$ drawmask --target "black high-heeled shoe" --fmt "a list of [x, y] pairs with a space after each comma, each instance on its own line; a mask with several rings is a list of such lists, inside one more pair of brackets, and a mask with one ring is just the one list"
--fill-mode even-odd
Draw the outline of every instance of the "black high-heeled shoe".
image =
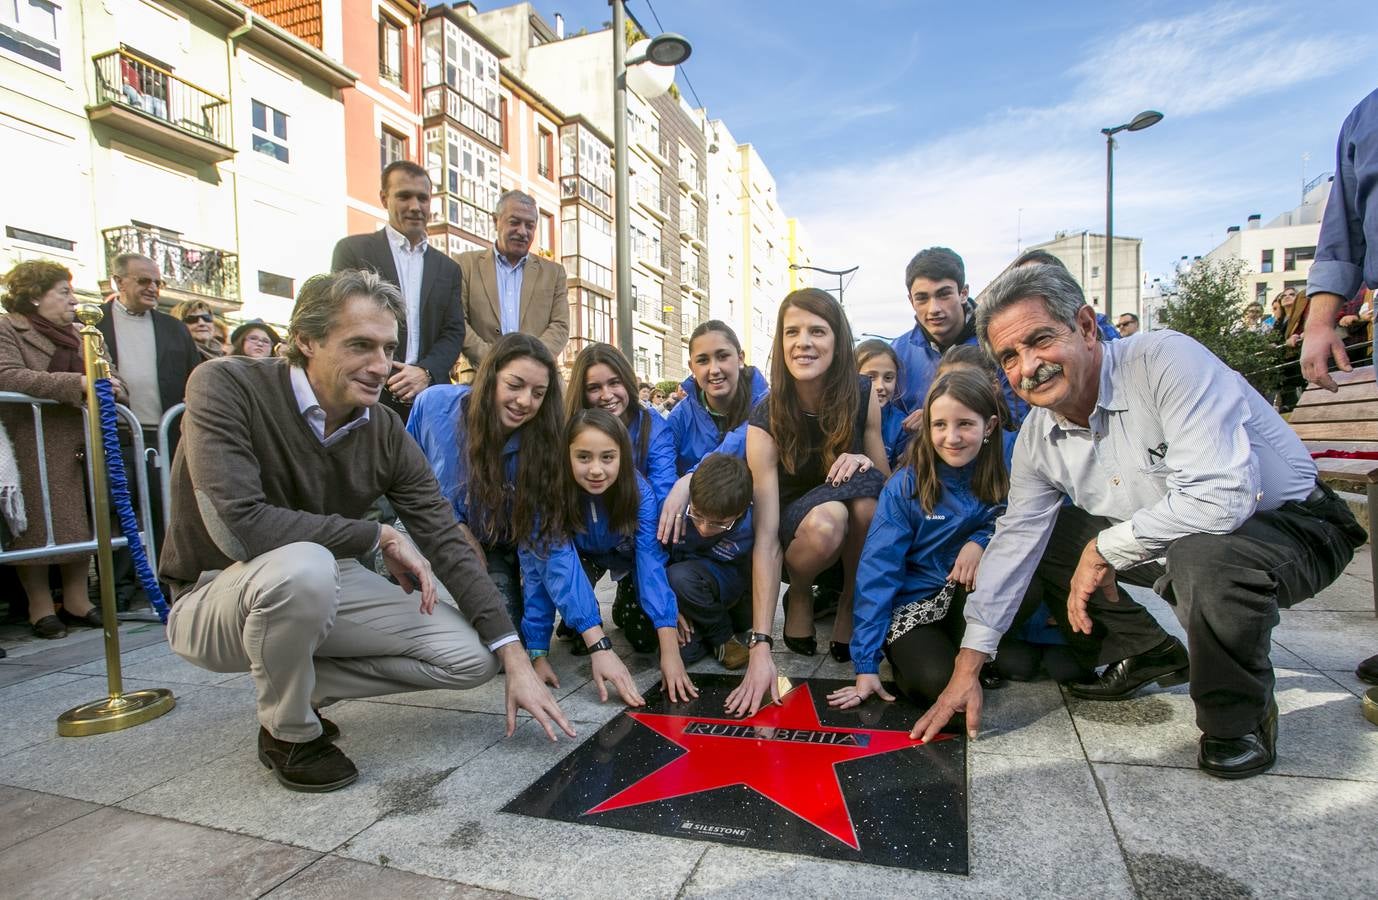
[[830, 641], [829, 654], [831, 658], [840, 663], [846, 663], [852, 660], [849, 643]]
[[794, 637], [787, 635], [783, 635], [783, 641], [788, 649], [797, 654], [808, 656], [814, 656], [817, 652], [817, 642], [816, 635], [811, 635], [803, 637]]

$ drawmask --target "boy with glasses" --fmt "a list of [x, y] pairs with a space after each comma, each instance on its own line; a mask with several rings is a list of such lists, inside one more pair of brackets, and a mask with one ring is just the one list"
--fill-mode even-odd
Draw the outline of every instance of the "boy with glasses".
[[687, 665], [712, 653], [728, 671], [743, 668], [749, 660], [748, 648], [735, 636], [750, 626], [751, 605], [740, 601], [749, 595], [753, 529], [751, 517], [752, 477], [744, 459], [716, 452], [705, 457], [690, 479], [690, 500], [685, 514], [692, 527], [684, 529], [683, 539], [669, 546], [670, 564], [665, 573], [679, 603], [681, 640], [685, 640], [680, 654]]

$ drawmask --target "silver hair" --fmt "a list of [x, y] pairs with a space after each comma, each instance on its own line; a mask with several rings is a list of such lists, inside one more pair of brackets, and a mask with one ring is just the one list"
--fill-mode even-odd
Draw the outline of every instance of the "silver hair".
[[143, 260], [157, 267], [157, 263], [153, 259], [143, 254], [130, 252], [117, 255], [111, 262], [111, 275], [119, 277], [123, 277], [127, 274], [129, 263], [138, 260]]
[[374, 272], [366, 270], [344, 270], [335, 273], [315, 275], [305, 281], [299, 290], [289, 323], [287, 346], [283, 352], [291, 364], [305, 368], [308, 361], [297, 344], [298, 337], [318, 341], [323, 340], [336, 325], [339, 316], [350, 299], [361, 296], [369, 298], [381, 309], [385, 309], [395, 316], [399, 324], [405, 324], [405, 308], [399, 289]]
[[1015, 304], [1028, 299], [1041, 300], [1051, 317], [1074, 330], [1078, 329], [1077, 317], [1080, 310], [1087, 305], [1082, 289], [1065, 267], [1046, 264], [1026, 264], [1006, 271], [989, 286], [976, 308], [975, 323], [979, 341], [988, 354], [996, 356], [988, 338], [989, 324], [996, 314]]
[[502, 192], [497, 201], [493, 213], [495, 219], [501, 215], [504, 205], [509, 200], [529, 207], [533, 210], [538, 209], [538, 204], [532, 196], [519, 190], [512, 189]]

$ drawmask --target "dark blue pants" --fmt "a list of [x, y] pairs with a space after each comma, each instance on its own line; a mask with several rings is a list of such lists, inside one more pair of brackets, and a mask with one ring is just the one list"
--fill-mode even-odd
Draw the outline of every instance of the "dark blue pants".
[[666, 571], [668, 581], [677, 598], [679, 611], [691, 624], [697, 637], [714, 649], [724, 644], [738, 631], [744, 630], [750, 626], [750, 605], [740, 601], [749, 594], [749, 575], [740, 567], [710, 559], [690, 559], [670, 564]]

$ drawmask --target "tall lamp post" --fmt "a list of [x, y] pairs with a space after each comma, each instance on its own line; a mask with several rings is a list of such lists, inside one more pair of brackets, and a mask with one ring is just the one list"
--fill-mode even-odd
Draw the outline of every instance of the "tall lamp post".
[[693, 50], [685, 37], [672, 33], [665, 33], [652, 38], [642, 52], [628, 60], [625, 33], [625, 0], [609, 0], [613, 10], [613, 40], [615, 207], [617, 312], [616, 318], [618, 347], [630, 361], [634, 359], [632, 307], [631, 303], [630, 216], [627, 123], [627, 67], [648, 62], [658, 66], [673, 67], [685, 61]]
[[1162, 113], [1154, 110], [1145, 110], [1134, 117], [1130, 122], [1116, 126], [1100, 129], [1106, 137], [1106, 224], [1105, 275], [1106, 292], [1105, 297], [1105, 314], [1108, 321], [1112, 315], [1113, 280], [1113, 150], [1115, 146], [1114, 135], [1123, 131], [1139, 131], [1155, 125], [1165, 117]]
[[843, 304], [843, 280], [845, 276], [853, 274], [859, 269], [859, 265], [843, 270], [834, 270], [807, 265], [795, 264], [790, 264], [789, 268], [794, 271], [805, 270], [809, 270], [838, 277], [838, 283], [837, 292], [839, 304]]

